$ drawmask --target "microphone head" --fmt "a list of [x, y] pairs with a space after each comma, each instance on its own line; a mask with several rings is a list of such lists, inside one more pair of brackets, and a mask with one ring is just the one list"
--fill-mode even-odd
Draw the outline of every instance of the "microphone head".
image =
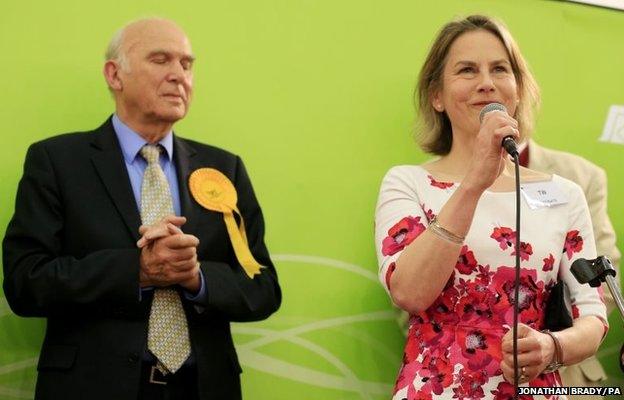
[[488, 112], [495, 111], [502, 111], [506, 113], [507, 113], [507, 109], [506, 108], [503, 104], [497, 103], [490, 103], [483, 107], [479, 115], [479, 120], [481, 123], [484, 117]]

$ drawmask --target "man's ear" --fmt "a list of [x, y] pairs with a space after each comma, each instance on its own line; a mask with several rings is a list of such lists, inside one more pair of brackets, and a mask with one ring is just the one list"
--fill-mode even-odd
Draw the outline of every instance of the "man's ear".
[[105, 78], [110, 89], [116, 91], [120, 91], [123, 87], [122, 82], [119, 76], [119, 71], [121, 70], [120, 66], [116, 61], [112, 60], [108, 60], [104, 65], [103, 74]]

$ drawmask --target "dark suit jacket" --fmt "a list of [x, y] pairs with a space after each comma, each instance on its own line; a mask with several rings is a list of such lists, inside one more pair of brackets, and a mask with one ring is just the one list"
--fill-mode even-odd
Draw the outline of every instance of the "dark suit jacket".
[[[38, 366], [36, 399], [67, 400], [75, 399], [136, 400], [138, 392], [141, 359], [146, 347], [148, 318], [153, 292], [144, 292], [139, 301], [139, 251], [136, 247], [140, 217], [117, 139], [110, 120], [94, 131], [62, 135], [36, 143], [29, 148], [17, 194], [15, 213], [9, 225], [3, 243], [4, 288], [7, 301], [17, 315], [47, 318], [47, 327]], [[217, 148], [174, 137], [174, 160], [178, 175], [182, 213], [188, 220], [183, 230], [198, 237], [200, 242], [197, 250], [208, 293], [204, 311], [200, 312], [182, 295], [188, 322], [192, 350], [199, 375], [200, 399], [240, 399], [239, 365], [230, 332], [230, 321], [252, 321], [266, 318], [280, 307], [281, 295], [276, 274], [263, 239], [264, 225], [262, 214], [243, 164], [239, 157]], [[204, 209], [193, 198], [188, 189], [188, 177], [196, 168], [217, 168], [232, 181], [238, 193], [238, 207], [243, 216], [250, 248], [257, 261], [266, 268], [252, 280], [247, 277], [236, 259], [228, 237], [222, 214]]]

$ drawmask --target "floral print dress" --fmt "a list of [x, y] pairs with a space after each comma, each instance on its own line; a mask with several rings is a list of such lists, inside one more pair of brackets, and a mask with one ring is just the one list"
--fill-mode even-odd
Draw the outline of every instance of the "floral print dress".
[[[539, 330], [543, 329], [544, 309], [549, 290], [560, 277], [569, 286], [573, 318], [594, 314], [604, 322], [607, 331], [606, 310], [599, 290], [578, 283], [569, 270], [575, 258], [596, 258], [595, 247], [588, 209], [581, 188], [569, 181], [554, 174], [551, 182], [568, 201], [555, 206], [531, 209], [523, 197], [521, 205], [522, 225], [520, 249], [515, 248], [515, 192], [484, 192], [477, 206], [473, 220], [455, 267], [440, 295], [428, 309], [411, 318], [402, 364], [394, 389], [393, 399], [513, 399], [513, 385], [504, 380], [500, 366], [502, 357], [501, 339], [513, 323], [513, 300], [515, 255], [519, 250], [521, 261], [521, 285], [519, 291], [520, 322]], [[455, 182], [438, 182], [421, 166], [399, 166], [391, 169], [383, 179], [376, 211], [375, 230], [380, 280], [388, 292], [391, 275], [402, 250], [424, 231], [458, 186]], [[561, 386], [557, 372], [541, 375], [524, 386]], [[566, 398], [562, 396], [546, 396], [551, 399]], [[534, 396], [519, 396], [523, 399], [530, 399]]]

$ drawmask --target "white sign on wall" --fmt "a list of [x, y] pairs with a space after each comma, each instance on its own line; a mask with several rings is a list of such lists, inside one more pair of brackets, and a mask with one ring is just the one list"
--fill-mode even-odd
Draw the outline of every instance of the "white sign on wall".
[[624, 0], [568, 0], [570, 1], [579, 3], [583, 3], [604, 7], [622, 10], [624, 10]]
[[624, 105], [612, 105], [610, 108], [600, 141], [622, 144], [624, 144]]

